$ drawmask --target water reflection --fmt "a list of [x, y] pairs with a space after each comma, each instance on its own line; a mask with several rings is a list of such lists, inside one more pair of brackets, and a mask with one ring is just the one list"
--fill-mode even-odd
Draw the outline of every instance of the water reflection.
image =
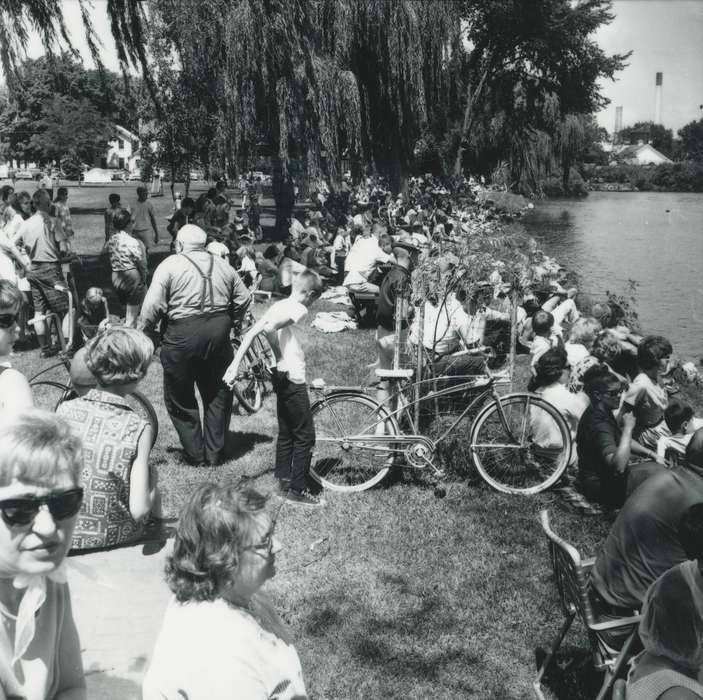
[[606, 289], [618, 293], [625, 292], [629, 278], [639, 282], [637, 306], [644, 329], [670, 337], [680, 355], [697, 359], [700, 355], [703, 332], [703, 288], [701, 273], [703, 267], [703, 195], [686, 193], [621, 193], [595, 192], [583, 200], [562, 200], [538, 203], [524, 221], [529, 233], [535, 237], [542, 248], [580, 275], [580, 285], [583, 291], [595, 296], [601, 295]]

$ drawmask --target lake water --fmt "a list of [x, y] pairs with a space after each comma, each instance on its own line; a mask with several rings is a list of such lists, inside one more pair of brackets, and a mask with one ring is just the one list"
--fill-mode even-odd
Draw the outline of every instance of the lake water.
[[645, 332], [666, 335], [672, 342], [677, 356], [698, 360], [703, 354], [703, 194], [677, 193], [627, 193], [591, 192], [587, 198], [578, 200], [555, 200], [536, 203], [535, 209], [522, 219], [528, 231], [539, 243], [541, 248], [563, 265], [579, 274], [583, 291], [599, 297], [606, 290], [623, 294], [630, 278], [639, 282], [636, 307]]

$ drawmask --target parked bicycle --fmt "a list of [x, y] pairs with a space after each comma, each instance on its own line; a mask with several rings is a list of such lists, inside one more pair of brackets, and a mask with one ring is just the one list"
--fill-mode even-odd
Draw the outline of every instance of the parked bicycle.
[[[29, 381], [36, 407], [51, 411], [55, 411], [61, 403], [74, 399], [78, 395], [72, 386], [69, 374], [72, 360], [73, 335], [75, 331], [75, 307], [72, 294], [66, 285], [56, 284], [53, 289], [67, 295], [68, 301], [67, 321], [63, 325], [67, 328], [68, 337], [64, 336], [61, 319], [53, 311], [31, 319], [28, 324], [33, 325], [37, 320], [46, 322], [47, 332], [55, 336], [59, 344], [59, 351], [56, 357], [58, 361], [42, 369], [32, 376]], [[125, 402], [141, 417], [151, 425], [154, 443], [156, 442], [159, 427], [157, 415], [150, 401], [140, 391], [135, 391], [124, 398]]]
[[[272, 391], [272, 369], [275, 365], [275, 357], [272, 349], [265, 335], [259, 333], [251, 342], [240, 365], [237, 379], [232, 388], [240, 406], [250, 414], [256, 413], [262, 407], [264, 396]], [[235, 355], [241, 344], [241, 340], [246, 332], [256, 321], [252, 312], [248, 311], [243, 323], [241, 331], [235, 331], [232, 342]]]
[[570, 461], [572, 442], [568, 426], [556, 408], [538, 396], [523, 391], [502, 395], [498, 392], [499, 381], [486, 366], [485, 375], [442, 376], [412, 381], [415, 372], [410, 369], [376, 370], [377, 377], [390, 383], [390, 397], [381, 404], [363, 386], [326, 386], [318, 380], [310, 387], [319, 398], [311, 406], [317, 434], [310, 473], [323, 487], [342, 492], [361, 492], [377, 484], [396, 466], [430, 470], [438, 481], [444, 478], [446, 472], [438, 462], [452, 460], [472, 464], [484, 480], [498, 491], [514, 494], [535, 494], [557, 483]]

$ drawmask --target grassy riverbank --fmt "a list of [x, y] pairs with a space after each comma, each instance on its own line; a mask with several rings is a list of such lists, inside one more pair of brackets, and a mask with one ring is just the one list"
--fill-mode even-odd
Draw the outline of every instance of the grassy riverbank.
[[[296, 639], [310, 696], [318, 700], [346, 700], [350, 698], [492, 698], [503, 700], [531, 697], [535, 646], [546, 645], [562, 622], [537, 513], [549, 507], [556, 530], [587, 554], [595, 554], [610, 525], [604, 519], [581, 515], [552, 492], [523, 499], [493, 492], [472, 474], [450, 483], [446, 499], [435, 499], [425, 474], [406, 471], [400, 480], [358, 495], [326, 494], [327, 508], [315, 512], [282, 507], [277, 532], [285, 547], [277, 557], [278, 575], [267, 585]], [[232, 417], [228, 460], [219, 468], [195, 469], [179, 462], [179, 442], [163, 406], [160, 364], [157, 357], [140, 389], [152, 400], [159, 415], [161, 432], [151, 458], [159, 474], [166, 516], [175, 520], [193, 487], [206, 479], [221, 483], [243, 479], [264, 492], [275, 488], [272, 470], [276, 429], [275, 404], [269, 396], [259, 414]], [[310, 327], [309, 319], [302, 325], [310, 379], [321, 376], [329, 383], [355, 384], [363, 380], [374, 357], [374, 334], [370, 329], [325, 335]], [[589, 697], [587, 641], [577, 625], [566, 640], [578, 661], [553, 673], [554, 697], [576, 700]], [[113, 188], [83, 189], [80, 209], [93, 210], [74, 214], [79, 253], [98, 253], [102, 244], [102, 201]], [[50, 364], [34, 351], [18, 354], [14, 364], [29, 375]], [[154, 199], [160, 223], [170, 205], [170, 198]], [[524, 356], [518, 368], [522, 389], [527, 375]], [[70, 203], [79, 200], [72, 189]]]

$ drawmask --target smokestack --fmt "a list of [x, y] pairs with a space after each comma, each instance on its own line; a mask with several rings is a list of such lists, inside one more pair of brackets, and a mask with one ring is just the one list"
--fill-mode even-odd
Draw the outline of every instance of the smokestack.
[[655, 109], [654, 124], [662, 124], [662, 96], [663, 72], [656, 72], [655, 91]]
[[616, 112], [615, 123], [613, 137], [613, 144], [617, 144], [618, 140], [618, 133], [622, 130], [623, 112], [623, 106], [616, 106]]

